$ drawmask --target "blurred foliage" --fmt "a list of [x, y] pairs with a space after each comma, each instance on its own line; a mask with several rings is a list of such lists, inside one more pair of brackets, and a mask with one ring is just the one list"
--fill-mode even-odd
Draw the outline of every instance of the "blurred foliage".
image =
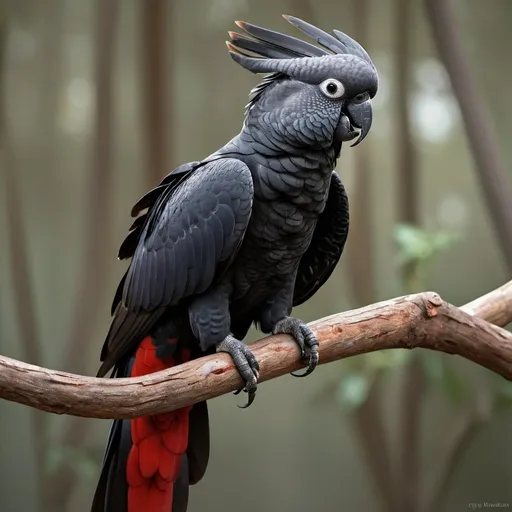
[[412, 265], [421, 280], [420, 283], [409, 283], [404, 281], [403, 285], [406, 290], [412, 290], [418, 284], [422, 287], [426, 284], [427, 273], [431, 264], [437, 256], [443, 252], [448, 250], [456, 243], [462, 240], [462, 235], [459, 233], [440, 230], [436, 231], [429, 231], [412, 225], [404, 224], [400, 224], [395, 227], [394, 236], [398, 251], [396, 259], [398, 266]]
[[[384, 374], [388, 371], [395, 371], [415, 358], [420, 358], [426, 374], [430, 381], [441, 388], [453, 401], [459, 403], [468, 393], [462, 377], [455, 369], [446, 355], [424, 351], [411, 351], [404, 349], [394, 349], [375, 352], [342, 362], [342, 375], [336, 395], [338, 403], [343, 406], [343, 411], [352, 411], [364, 403], [372, 381], [377, 373]], [[394, 237], [397, 247], [396, 261], [399, 267], [409, 266], [410, 272], [400, 275], [406, 275], [408, 280], [402, 283], [402, 289], [407, 293], [424, 289], [429, 271], [436, 257], [451, 248], [463, 238], [461, 234], [442, 230], [430, 231], [406, 224], [395, 226]]]
[[369, 390], [373, 381], [377, 375], [382, 375], [389, 371], [395, 371], [399, 368], [407, 363], [413, 356], [413, 352], [406, 350], [401, 350], [394, 349], [390, 350], [383, 350], [344, 360], [340, 363], [342, 370], [341, 378], [339, 381], [336, 397], [337, 401], [342, 407], [343, 411], [348, 412], [354, 411], [366, 401]]
[[439, 231], [429, 231], [412, 225], [402, 224], [395, 227], [394, 238], [397, 248], [396, 263], [401, 272], [400, 274], [402, 279], [400, 285], [401, 293], [413, 293], [423, 290], [426, 286], [428, 274], [437, 257], [451, 248], [456, 243], [462, 240], [462, 235], [458, 233], [438, 230]]

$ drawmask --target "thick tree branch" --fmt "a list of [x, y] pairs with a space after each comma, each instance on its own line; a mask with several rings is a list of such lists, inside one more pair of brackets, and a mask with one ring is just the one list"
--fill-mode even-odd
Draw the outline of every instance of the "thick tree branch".
[[509, 282], [461, 307], [460, 309], [466, 313], [484, 319], [490, 323], [500, 326], [505, 326], [512, 321], [512, 314], [511, 310], [512, 304], [512, 281]]
[[[332, 316], [314, 322], [310, 325], [320, 340], [320, 361], [325, 363], [373, 351], [395, 348], [425, 348], [462, 356], [512, 381], [512, 333], [489, 323], [485, 319], [495, 308], [509, 313], [498, 316], [501, 324], [512, 321], [512, 280], [495, 294], [487, 294], [487, 305], [474, 308], [473, 313], [482, 317], [473, 316], [442, 300], [436, 293], [428, 292], [394, 299]], [[34, 366], [4, 357], [0, 357], [0, 397], [53, 413], [100, 418], [129, 418], [160, 413], [216, 397], [241, 387], [242, 382], [229, 356], [225, 354], [215, 354], [186, 363], [167, 370], [143, 377], [119, 379], [100, 379], [75, 375]], [[267, 381], [300, 368], [298, 346], [289, 336], [270, 336], [251, 345], [260, 363], [260, 381]]]

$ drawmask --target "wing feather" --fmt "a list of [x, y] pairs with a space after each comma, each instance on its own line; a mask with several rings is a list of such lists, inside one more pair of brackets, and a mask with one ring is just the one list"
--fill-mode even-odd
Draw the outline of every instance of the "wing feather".
[[[151, 310], [162, 305], [172, 306], [187, 296], [205, 290], [212, 282], [220, 265], [233, 255], [225, 249], [234, 249], [243, 236], [249, 219], [247, 204], [252, 202], [252, 178], [249, 170], [243, 162], [233, 159], [221, 159], [207, 163], [191, 172], [171, 193], [165, 192], [154, 206], [145, 224], [127, 276], [124, 288], [123, 301], [129, 309]], [[201, 266], [197, 269], [196, 251], [201, 258]], [[240, 200], [243, 204], [235, 207]]]
[[[135, 229], [123, 243], [121, 255], [132, 258], [130, 266], [118, 288], [113, 306], [114, 318], [102, 352], [103, 365], [99, 371], [104, 374], [138, 342], [147, 334], [166, 308], [174, 306], [184, 299], [203, 292], [217, 279], [236, 254], [243, 238], [252, 212], [253, 186], [251, 173], [247, 166], [239, 160], [231, 158], [223, 158], [206, 162], [193, 168], [185, 167], [177, 178], [166, 178], [168, 186], [151, 196], [147, 195], [154, 202], [146, 214], [144, 222], [136, 221]], [[149, 203], [149, 199], [144, 199], [134, 210]]]
[[319, 219], [310, 246], [300, 261], [294, 292], [293, 307], [302, 304], [315, 294], [325, 283], [334, 270], [342, 254], [347, 239], [349, 226], [349, 209], [348, 198], [344, 187], [337, 173], [332, 174], [327, 204]]

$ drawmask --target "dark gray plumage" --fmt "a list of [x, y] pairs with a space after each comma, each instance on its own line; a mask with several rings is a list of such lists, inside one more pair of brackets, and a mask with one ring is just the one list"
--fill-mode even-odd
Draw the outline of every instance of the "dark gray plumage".
[[[371, 100], [378, 90], [377, 71], [366, 51], [350, 37], [336, 30], [331, 35], [295, 17], [284, 17], [318, 45], [243, 22], [236, 22], [243, 34], [231, 32], [227, 45], [233, 60], [249, 71], [266, 75], [261, 83], [253, 89], [241, 132], [223, 147], [203, 160], [182, 165], [136, 203], [131, 214], [137, 217], [119, 251], [120, 259], [131, 258], [131, 263], [118, 288], [112, 308], [114, 318], [102, 352], [103, 363], [98, 375], [104, 375], [113, 367], [124, 368], [144, 336], [152, 335], [158, 357], [165, 357], [167, 340], [173, 338], [192, 351], [192, 358], [216, 350], [229, 352], [245, 383], [249, 406], [255, 395], [259, 370], [257, 360], [241, 341], [254, 321], [264, 333], [291, 333], [297, 341], [308, 366], [304, 376], [312, 372], [318, 361], [318, 341], [305, 323], [290, 316], [292, 307], [309, 299], [328, 280], [342, 253], [347, 237], [349, 220], [347, 195], [339, 177], [333, 172], [344, 141], [359, 143], [368, 135], [372, 120]], [[203, 476], [208, 458], [208, 443], [199, 441], [207, 418], [205, 404], [190, 417], [190, 443], [181, 477], [195, 483]], [[100, 496], [105, 490], [108, 467], [103, 472], [97, 503], [108, 502]], [[122, 439], [120, 425], [112, 433]], [[180, 507], [187, 507], [185, 492]], [[105, 461], [119, 462], [110, 454]], [[178, 510], [179, 495], [173, 497]]]

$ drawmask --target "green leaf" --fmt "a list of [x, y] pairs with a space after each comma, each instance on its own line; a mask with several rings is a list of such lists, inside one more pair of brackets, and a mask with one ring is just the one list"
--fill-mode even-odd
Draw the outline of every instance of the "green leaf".
[[437, 254], [446, 250], [462, 239], [461, 233], [455, 233], [439, 231], [430, 234], [432, 247]]
[[414, 261], [418, 261], [428, 259], [431, 255], [431, 249], [424, 231], [412, 225], [397, 225], [395, 228], [394, 237], [399, 249], [398, 259], [400, 264], [405, 264]]
[[338, 389], [337, 398], [340, 405], [345, 409], [354, 410], [364, 403], [367, 398], [371, 380], [371, 376], [361, 372], [346, 375], [340, 382]]
[[400, 224], [394, 228], [394, 238], [398, 246], [398, 264], [403, 265], [413, 262], [417, 263], [430, 261], [438, 254], [446, 250], [462, 238], [460, 234], [444, 231], [428, 231], [412, 225]]

